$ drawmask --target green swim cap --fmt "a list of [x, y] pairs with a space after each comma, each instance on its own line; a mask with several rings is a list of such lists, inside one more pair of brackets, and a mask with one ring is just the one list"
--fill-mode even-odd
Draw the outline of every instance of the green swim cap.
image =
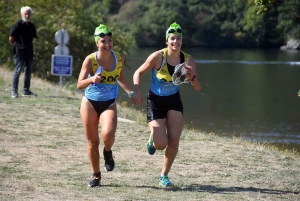
[[177, 34], [181, 36], [182, 36], [182, 30], [180, 25], [175, 22], [174, 23], [173, 22], [167, 30], [166, 33], [166, 41], [170, 35], [170, 34], [174, 33], [172, 34]]
[[112, 34], [108, 28], [103, 24], [100, 24], [98, 28], [97, 26], [94, 33], [95, 42], [97, 43], [100, 37], [104, 37], [105, 35], [112, 36]]

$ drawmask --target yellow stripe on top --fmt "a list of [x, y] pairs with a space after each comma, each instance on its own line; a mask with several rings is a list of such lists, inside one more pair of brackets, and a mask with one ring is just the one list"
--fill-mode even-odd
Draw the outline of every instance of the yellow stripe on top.
[[[161, 80], [167, 81], [168, 82], [172, 82], [172, 75], [169, 73], [167, 65], [167, 48], [165, 48], [161, 50], [163, 53], [163, 61], [161, 67], [158, 71], [156, 75], [156, 77], [160, 79]], [[184, 60], [185, 62], [189, 59], [190, 55], [182, 51], [181, 51], [184, 55]]]
[[[113, 54], [115, 58], [114, 60], [116, 61], [116, 67], [111, 71], [107, 71], [103, 69], [101, 76], [101, 82], [99, 83], [108, 84], [115, 84], [117, 80], [120, 76], [120, 75], [122, 68], [122, 62], [120, 54], [117, 52], [112, 51]], [[91, 59], [93, 71], [95, 73], [99, 67], [99, 65], [96, 59], [95, 54], [96, 53], [91, 53], [88, 57]]]

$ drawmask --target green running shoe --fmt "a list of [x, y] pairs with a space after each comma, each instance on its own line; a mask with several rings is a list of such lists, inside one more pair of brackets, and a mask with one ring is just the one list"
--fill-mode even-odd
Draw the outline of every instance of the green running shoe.
[[153, 139], [151, 135], [150, 136], [150, 137], [146, 145], [147, 149], [149, 154], [152, 155], [156, 152], [156, 149], [153, 144], [154, 144], [153, 141]]
[[165, 176], [160, 176], [159, 182], [159, 186], [164, 187], [164, 188], [172, 186], [172, 184], [169, 179], [168, 176], [164, 175]]

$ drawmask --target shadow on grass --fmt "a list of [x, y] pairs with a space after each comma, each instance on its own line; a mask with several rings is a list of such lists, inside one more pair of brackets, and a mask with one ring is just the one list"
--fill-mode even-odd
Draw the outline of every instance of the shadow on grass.
[[44, 98], [48, 98], [46, 97], [50, 98], [54, 98], [52, 99], [56, 98], [63, 99], [74, 100], [78, 100], [80, 99], [75, 97], [71, 97], [60, 95], [62, 96], [56, 96], [51, 95], [47, 96], [44, 96]]
[[235, 187], [221, 188], [209, 185], [203, 185], [193, 184], [189, 186], [183, 186], [181, 187], [175, 186], [168, 188], [163, 188], [151, 186], [136, 186], [139, 188], [146, 188], [159, 189], [163, 189], [167, 191], [180, 191], [199, 192], [217, 193], [221, 193], [225, 194], [228, 193], [228, 194], [232, 193], [247, 192], [255, 192], [265, 194], [299, 194], [299, 192], [297, 191], [288, 191], [269, 189], [264, 189], [251, 187], [247, 188], [239, 187]]

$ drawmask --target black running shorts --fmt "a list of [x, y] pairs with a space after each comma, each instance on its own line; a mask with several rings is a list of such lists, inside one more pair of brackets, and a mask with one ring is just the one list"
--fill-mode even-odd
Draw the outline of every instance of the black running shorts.
[[180, 95], [179, 90], [178, 92], [169, 96], [165, 96], [151, 95], [151, 92], [147, 97], [147, 121], [148, 123], [154, 120], [159, 119], [165, 119], [167, 116], [167, 112], [170, 110], [180, 111], [183, 115], [183, 106]]

